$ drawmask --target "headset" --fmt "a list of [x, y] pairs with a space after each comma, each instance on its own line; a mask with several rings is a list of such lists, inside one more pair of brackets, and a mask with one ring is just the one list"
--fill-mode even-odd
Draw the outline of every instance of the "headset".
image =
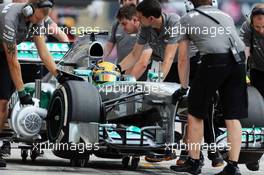
[[23, 8], [22, 10], [22, 14], [26, 17], [31, 17], [34, 13], [36, 8], [52, 8], [54, 4], [54, 0], [39, 0], [39, 2], [35, 4], [31, 3], [26, 4]]
[[[192, 0], [185, 0], [184, 2], [186, 10], [186, 12], [188, 12], [194, 9], [194, 6], [192, 2], [190, 1]], [[218, 1], [216, 0], [212, 0], [212, 6], [218, 8]]]

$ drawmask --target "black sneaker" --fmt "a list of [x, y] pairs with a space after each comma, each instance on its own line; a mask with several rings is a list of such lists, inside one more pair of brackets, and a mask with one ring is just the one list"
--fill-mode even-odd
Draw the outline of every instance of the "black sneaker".
[[195, 160], [190, 158], [186, 161], [185, 162], [185, 163], [179, 166], [171, 166], [170, 169], [176, 172], [184, 172], [189, 173], [195, 175], [197, 175], [201, 173], [201, 167], [202, 167], [200, 163], [200, 160]]
[[176, 165], [180, 166], [181, 165], [182, 165], [188, 160], [189, 156], [188, 155], [188, 151], [182, 150], [180, 154], [179, 158], [176, 162]]
[[220, 167], [224, 165], [224, 161], [222, 156], [219, 151], [213, 152], [209, 152], [208, 150], [208, 159], [212, 161], [212, 167]]
[[246, 166], [250, 171], [258, 171], [260, 167], [259, 162], [260, 161], [258, 161], [251, 163], [247, 163]]
[[233, 166], [228, 164], [229, 165], [226, 165], [224, 169], [219, 173], [214, 175], [241, 175], [239, 168], [237, 166]]
[[6, 161], [2, 158], [2, 154], [0, 152], [0, 167], [6, 167]]
[[9, 141], [3, 141], [3, 145], [0, 147], [1, 151], [3, 157], [7, 157], [11, 155], [11, 145]]
[[[179, 165], [177, 166], [182, 165], [189, 159], [188, 151], [184, 151], [186, 150], [183, 151], [182, 150], [178, 160], [176, 161], [176, 165]], [[204, 157], [202, 152], [200, 152], [200, 165], [203, 166], [204, 166]]]

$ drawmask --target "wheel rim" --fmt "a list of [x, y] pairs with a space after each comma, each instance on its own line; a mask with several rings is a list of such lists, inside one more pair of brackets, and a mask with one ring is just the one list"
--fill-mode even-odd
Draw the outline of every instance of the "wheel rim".
[[64, 111], [64, 106], [63, 101], [60, 96], [56, 96], [52, 102], [51, 101], [51, 105], [49, 113], [50, 117], [48, 121], [48, 125], [49, 125], [48, 129], [49, 135], [49, 139], [54, 142], [55, 141], [57, 140], [59, 136], [62, 129], [63, 129]]

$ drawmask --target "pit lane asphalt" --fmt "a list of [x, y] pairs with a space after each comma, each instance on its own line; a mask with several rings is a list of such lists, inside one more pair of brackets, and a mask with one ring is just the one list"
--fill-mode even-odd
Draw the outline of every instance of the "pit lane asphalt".
[[[6, 158], [7, 162], [7, 168], [0, 168], [0, 175], [57, 175], [81, 175], [85, 174], [94, 175], [102, 175], [106, 174], [119, 175], [140, 175], [144, 174], [149, 175], [170, 175], [177, 174], [172, 171], [168, 168], [172, 165], [175, 164], [175, 160], [158, 163], [149, 163], [144, 160], [144, 157], [141, 157], [141, 159], [138, 170], [123, 169], [120, 159], [104, 159], [93, 156], [90, 157], [90, 161], [88, 167], [84, 168], [76, 168], [70, 166], [69, 160], [62, 159], [57, 157], [53, 155], [51, 151], [45, 151], [44, 157], [39, 157], [34, 163], [28, 158], [27, 162], [22, 162], [19, 149], [14, 149], [10, 157]], [[260, 171], [255, 172], [247, 170], [244, 164], [239, 166], [243, 175], [264, 175], [264, 159], [262, 156], [260, 167]], [[207, 158], [206, 160], [202, 172], [203, 175], [209, 175], [214, 174], [220, 171], [224, 167], [216, 168], [212, 168], [211, 163]]]

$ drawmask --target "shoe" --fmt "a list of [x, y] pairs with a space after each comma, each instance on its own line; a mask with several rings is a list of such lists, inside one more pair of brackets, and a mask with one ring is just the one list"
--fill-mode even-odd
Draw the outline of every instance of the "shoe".
[[[176, 162], [176, 165], [182, 165], [188, 160], [189, 156], [187, 151], [182, 151], [179, 158]], [[202, 152], [200, 152], [200, 165], [203, 166], [204, 166], [204, 157]]]
[[176, 165], [182, 165], [188, 160], [189, 156], [188, 155], [188, 151], [184, 151], [186, 150], [183, 151], [182, 150], [178, 160], [176, 161]]
[[214, 152], [208, 152], [208, 159], [212, 161], [212, 167], [220, 167], [224, 165], [224, 161], [222, 156], [219, 151], [215, 151], [217, 152], [212, 153]]
[[258, 171], [260, 167], [259, 162], [260, 161], [258, 161], [251, 163], [247, 163], [246, 166], [250, 171]]
[[168, 161], [173, 160], [177, 158], [176, 154], [172, 153], [169, 153], [171, 154], [167, 154], [166, 157], [165, 155], [163, 159], [166, 161]]
[[176, 172], [184, 172], [189, 173], [195, 175], [197, 175], [201, 173], [201, 169], [202, 167], [200, 163], [200, 160], [198, 160], [198, 161], [191, 158], [187, 158], [189, 159], [185, 161], [185, 163], [179, 166], [171, 166], [170, 169]]
[[1, 151], [3, 157], [7, 157], [11, 155], [11, 145], [9, 141], [3, 141], [3, 145], [0, 147]]
[[227, 164], [229, 165], [224, 166], [226, 167], [219, 173], [214, 175], [241, 175], [240, 171], [238, 167], [234, 166]]
[[148, 162], [154, 163], [157, 162], [162, 162], [163, 161], [162, 158], [159, 158], [155, 156], [149, 155], [151, 156], [145, 156], [145, 160]]
[[176, 155], [172, 153], [171, 153], [169, 154], [168, 154], [164, 156], [160, 157], [153, 155], [151, 155], [145, 156], [145, 160], [149, 162], [153, 162], [151, 163], [156, 162], [169, 161], [175, 159], [176, 157]]
[[6, 167], [6, 161], [2, 158], [2, 154], [0, 152], [0, 167]]

